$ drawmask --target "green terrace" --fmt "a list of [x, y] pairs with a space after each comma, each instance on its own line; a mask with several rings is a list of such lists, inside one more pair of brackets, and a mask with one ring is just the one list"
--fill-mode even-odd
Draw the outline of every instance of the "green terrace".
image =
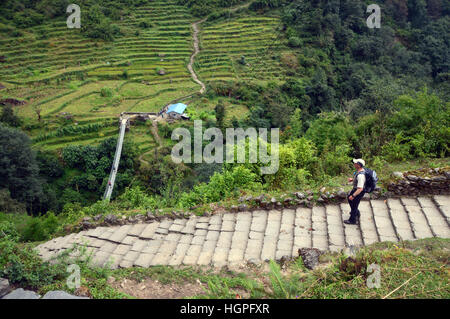
[[[242, 79], [255, 80], [264, 80], [274, 78], [282, 78], [285, 72], [281, 64], [272, 58], [272, 55], [276, 55], [287, 48], [283, 40], [280, 40], [276, 29], [280, 22], [278, 18], [270, 17], [254, 17], [250, 18], [234, 18], [216, 23], [212, 22], [204, 26], [200, 35], [201, 41], [201, 51], [195, 64], [197, 70], [201, 78], [207, 81], [218, 80]], [[245, 65], [239, 62], [243, 55], [245, 59]]]
[[[92, 66], [123, 61], [133, 62], [133, 59], [154, 58], [159, 54], [164, 54], [166, 62], [175, 59], [183, 61], [191, 55], [191, 31], [190, 24], [193, 19], [186, 9], [176, 5], [175, 2], [154, 2], [151, 7], [143, 7], [136, 11], [140, 20], [127, 18], [117, 23], [120, 27], [124, 27], [126, 34], [110, 43], [99, 40], [90, 40], [83, 37], [79, 30], [66, 28], [65, 21], [53, 21], [44, 25], [25, 30], [25, 35], [20, 38], [6, 38], [0, 35], [0, 40], [8, 63], [0, 72], [0, 76], [5, 80], [20, 81], [25, 75], [28, 80], [40, 80], [52, 79], [54, 75], [72, 71], [73, 67], [80, 67], [76, 70], [86, 71]], [[138, 28], [140, 21], [150, 22], [152, 28]], [[148, 68], [155, 67], [156, 59], [148, 59]], [[139, 30], [139, 35], [135, 35], [129, 28]], [[42, 33], [45, 33], [45, 39], [40, 39]], [[113, 69], [111, 75], [116, 76]]]
[[[0, 44], [7, 61], [0, 70], [0, 79], [9, 89], [0, 92], [0, 97], [12, 97], [28, 101], [25, 105], [16, 108], [16, 113], [31, 125], [39, 128], [30, 130], [35, 147], [52, 150], [75, 144], [97, 144], [106, 138], [117, 136], [117, 116], [122, 112], [158, 112], [170, 102], [196, 93], [200, 87], [192, 79], [187, 67], [188, 62], [193, 51], [192, 23], [200, 19], [192, 16], [187, 8], [177, 5], [175, 1], [155, 1], [149, 6], [136, 8], [120, 21], [114, 21], [121, 29], [123, 34], [110, 42], [86, 38], [78, 29], [67, 29], [65, 20], [50, 21], [42, 25], [23, 30], [23, 36], [16, 38], [0, 35]], [[278, 37], [276, 29], [280, 23], [278, 17], [253, 16], [229, 19], [225, 21], [206, 21], [199, 25], [200, 52], [197, 56], [193, 66], [200, 79], [204, 81], [243, 79], [257, 82], [284, 79], [285, 69], [276, 56], [287, 47]], [[139, 126], [126, 134], [137, 141], [142, 152], [146, 152], [152, 148], [155, 142], [148, 128]], [[193, 113], [206, 112], [211, 115], [218, 100], [192, 98], [186, 101], [191, 104]], [[226, 101], [226, 121], [247, 116], [248, 108], [234, 101]], [[72, 122], [63, 124], [64, 114], [69, 114]], [[37, 123], [37, 110], [39, 110], [42, 122]], [[245, 56], [245, 66], [240, 62], [241, 56]], [[110, 92], [106, 97], [103, 93], [104, 89]]]

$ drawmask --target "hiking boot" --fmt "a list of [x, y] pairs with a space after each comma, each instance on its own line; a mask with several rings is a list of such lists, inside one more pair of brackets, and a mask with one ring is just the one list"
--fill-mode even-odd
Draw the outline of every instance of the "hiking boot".
[[348, 220], [344, 220], [344, 223], [347, 224], [352, 225], [356, 225], [356, 222], [355, 221], [351, 221], [350, 219]]

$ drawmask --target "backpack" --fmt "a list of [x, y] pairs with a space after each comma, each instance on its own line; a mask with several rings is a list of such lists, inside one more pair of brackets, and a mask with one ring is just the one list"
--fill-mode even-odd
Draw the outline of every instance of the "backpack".
[[370, 193], [374, 191], [376, 187], [378, 180], [378, 178], [376, 172], [368, 168], [364, 168], [364, 172], [366, 179], [364, 187], [364, 191], [367, 193]]

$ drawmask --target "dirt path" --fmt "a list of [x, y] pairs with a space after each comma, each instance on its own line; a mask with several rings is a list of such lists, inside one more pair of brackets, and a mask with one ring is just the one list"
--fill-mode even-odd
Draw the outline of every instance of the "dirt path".
[[[199, 93], [202, 94], [206, 91], [206, 87], [204, 83], [198, 79], [198, 77], [193, 68], [194, 61], [197, 54], [200, 52], [198, 35], [199, 33], [199, 24], [203, 23], [207, 19], [205, 18], [192, 24], [192, 27], [194, 31], [193, 37], [194, 43], [194, 51], [190, 58], [190, 61], [188, 65], [189, 72], [190, 72], [193, 79], [193, 80], [201, 86]], [[235, 12], [240, 9], [248, 7], [251, 3], [252, 2], [248, 2], [248, 3], [243, 4], [233, 7], [229, 9], [230, 13]]]
[[[154, 138], [156, 143], [158, 144], [157, 149], [161, 148], [163, 145], [162, 140], [158, 133], [157, 121], [153, 120], [152, 122], [152, 126], [150, 130]], [[154, 151], [154, 149], [150, 149], [150, 150], [144, 153], [139, 156], [139, 161], [148, 165], [150, 165], [150, 163], [143, 158], [145, 155], [153, 151]]]
[[198, 35], [199, 31], [198, 25], [204, 22], [207, 19], [203, 19], [201, 20], [196, 22], [192, 24], [192, 25], [194, 32], [193, 36], [194, 44], [194, 51], [192, 55], [191, 56], [190, 61], [188, 65], [189, 72], [190, 72], [193, 79], [193, 80], [201, 86], [199, 93], [202, 94], [206, 91], [206, 87], [204, 83], [199, 80], [197, 75], [193, 69], [193, 65], [196, 55], [200, 52]]

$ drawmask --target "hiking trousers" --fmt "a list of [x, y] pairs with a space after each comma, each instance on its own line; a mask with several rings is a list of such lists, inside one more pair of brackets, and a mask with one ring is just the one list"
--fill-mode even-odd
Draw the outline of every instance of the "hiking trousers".
[[359, 194], [352, 200], [349, 199], [349, 197], [358, 189], [354, 188], [350, 193], [347, 198], [348, 200], [348, 202], [351, 208], [349, 221], [353, 223], [356, 222], [357, 217], [360, 217], [360, 212], [358, 208], [359, 205], [361, 200], [365, 193], [364, 189], [360, 194]]

